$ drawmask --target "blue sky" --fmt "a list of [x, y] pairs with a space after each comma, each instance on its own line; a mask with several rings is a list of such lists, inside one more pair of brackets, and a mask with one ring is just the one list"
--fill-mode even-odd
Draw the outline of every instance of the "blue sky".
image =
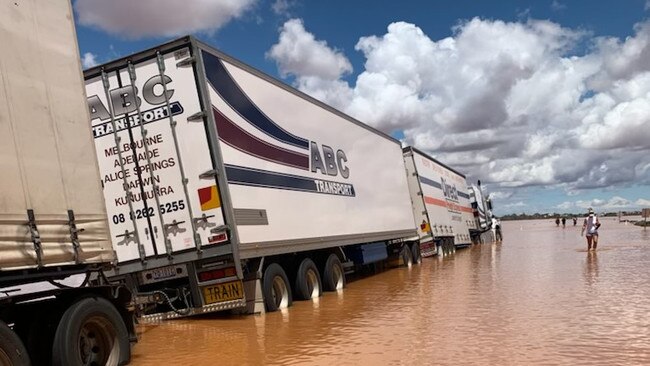
[[592, 1], [403, 1], [399, 2], [266, 0], [219, 1], [127, 0], [74, 0], [80, 49], [85, 65], [105, 62], [190, 33], [227, 53], [429, 153], [469, 175], [470, 180], [481, 179], [494, 195], [498, 214], [517, 212], [578, 212], [592, 206], [601, 211], [650, 207], [650, 85], [650, 38], [646, 0], [618, 2]]

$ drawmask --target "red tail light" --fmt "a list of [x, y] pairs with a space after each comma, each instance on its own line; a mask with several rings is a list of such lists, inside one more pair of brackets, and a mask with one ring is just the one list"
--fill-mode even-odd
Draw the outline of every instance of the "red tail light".
[[209, 281], [216, 280], [223, 278], [236, 276], [236, 267], [230, 267], [223, 269], [216, 269], [198, 273], [198, 277], [200, 282], [205, 282]]

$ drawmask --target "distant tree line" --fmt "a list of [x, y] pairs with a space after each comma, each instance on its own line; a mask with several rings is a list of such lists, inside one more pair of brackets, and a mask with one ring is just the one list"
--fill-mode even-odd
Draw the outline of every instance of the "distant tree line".
[[[582, 217], [586, 216], [585, 212], [581, 212], [577, 213], [540, 213], [528, 214], [524, 213], [516, 214], [517, 213], [512, 214], [504, 215], [499, 218], [502, 220], [523, 220], [546, 219], [554, 219], [558, 217], [564, 217], [568, 219], [574, 217]], [[636, 216], [641, 215], [641, 211], [621, 211], [623, 216]], [[597, 213], [600, 217], [614, 217], [618, 216], [618, 211], [614, 212]]]

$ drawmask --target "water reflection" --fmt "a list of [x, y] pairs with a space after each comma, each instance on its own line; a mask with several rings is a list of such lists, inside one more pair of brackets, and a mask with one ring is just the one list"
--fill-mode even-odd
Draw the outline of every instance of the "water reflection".
[[599, 267], [598, 260], [598, 253], [595, 251], [591, 251], [587, 253], [585, 264], [585, 268], [584, 272], [585, 278], [585, 282], [589, 285], [594, 285], [598, 279], [599, 273], [598, 265]]
[[426, 259], [421, 266], [391, 270], [350, 283], [346, 289], [337, 293], [327, 293], [317, 301], [296, 302], [287, 311], [257, 316], [214, 316], [166, 322], [158, 325], [139, 327], [140, 341], [134, 348], [133, 365], [185, 364], [200, 365], [488, 365], [536, 365], [540, 364], [573, 365], [607, 365], [650, 364], [650, 265], [650, 237], [644, 229], [603, 218], [598, 252], [587, 254], [584, 236], [580, 238], [580, 227], [557, 228], [551, 221], [504, 222], [504, 243], [482, 245], [458, 251], [452, 257]]

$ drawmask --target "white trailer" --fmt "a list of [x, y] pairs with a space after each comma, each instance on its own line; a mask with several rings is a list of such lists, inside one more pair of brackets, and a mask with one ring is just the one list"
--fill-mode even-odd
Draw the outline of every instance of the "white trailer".
[[90, 130], [79, 57], [70, 2], [61, 0], [47, 1], [4, 1], [0, 5], [0, 42], [4, 50], [0, 56], [0, 166], [2, 171], [0, 209], [0, 365], [21, 365], [34, 364], [74, 365], [83, 364], [123, 364], [130, 359], [130, 340], [135, 338], [130, 293], [125, 287], [107, 285], [90, 286], [87, 279], [78, 287], [69, 287], [57, 282], [70, 276], [94, 273], [101, 277], [101, 270], [111, 266], [115, 258], [110, 242], [97, 165]]
[[441, 249], [446, 252], [452, 251], [457, 247], [469, 246], [471, 242], [469, 230], [476, 226], [471, 205], [469, 201], [465, 176], [428, 155], [412, 147], [404, 147], [403, 152], [411, 197], [413, 204], [413, 213], [420, 238], [422, 255], [426, 257], [436, 254]]
[[128, 284], [136, 293], [155, 302], [143, 300], [143, 313], [163, 318], [250, 306], [248, 311], [259, 311], [264, 299], [267, 311], [290, 305], [292, 296], [304, 299], [319, 295], [323, 287], [331, 290], [344, 284], [344, 264], [368, 264], [401, 253], [408, 263], [412, 258], [411, 248], [419, 249], [405, 239], [416, 235], [399, 142], [306, 95], [188, 36], [146, 51], [85, 71], [86, 89], [113, 245], [119, 261], [112, 278]]

